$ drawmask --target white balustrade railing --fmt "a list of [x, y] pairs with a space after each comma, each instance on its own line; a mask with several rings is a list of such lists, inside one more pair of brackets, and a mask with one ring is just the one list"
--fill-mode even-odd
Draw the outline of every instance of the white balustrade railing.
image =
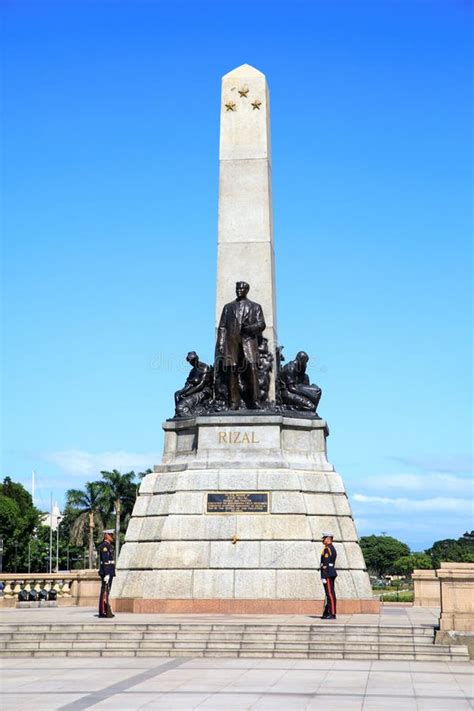
[[4, 588], [0, 591], [0, 606], [12, 600], [18, 600], [18, 595], [23, 589], [27, 592], [33, 590], [38, 593], [42, 590], [48, 592], [55, 590], [58, 599], [74, 598], [69, 601], [73, 604], [81, 604], [80, 598], [94, 598], [100, 584], [97, 570], [78, 570], [76, 571], [61, 571], [57, 573], [0, 573], [0, 588]]

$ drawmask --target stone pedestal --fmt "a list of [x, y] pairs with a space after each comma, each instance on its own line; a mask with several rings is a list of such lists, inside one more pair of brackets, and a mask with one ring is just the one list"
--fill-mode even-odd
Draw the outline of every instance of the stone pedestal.
[[437, 576], [441, 585], [441, 607], [440, 630], [474, 632], [474, 563], [461, 563], [441, 562], [441, 568], [437, 570]]
[[[143, 479], [118, 562], [117, 575], [112, 591], [117, 611], [156, 612], [289, 613], [320, 614], [324, 595], [319, 572], [322, 533], [329, 530], [334, 533], [338, 555], [336, 588], [339, 613], [378, 612], [379, 602], [374, 600], [343, 482], [326, 459], [327, 426], [323, 420], [275, 415], [228, 414], [166, 422], [163, 462]], [[267, 512], [209, 513], [208, 493], [264, 494]]]
[[74, 579], [71, 588], [71, 596], [76, 599], [76, 604], [80, 606], [98, 606], [99, 592], [100, 594], [101, 581], [96, 570], [91, 571], [79, 571], [79, 573]]
[[440, 582], [437, 576], [437, 571], [428, 569], [413, 570], [412, 578], [414, 585], [414, 606], [431, 607], [440, 607]]

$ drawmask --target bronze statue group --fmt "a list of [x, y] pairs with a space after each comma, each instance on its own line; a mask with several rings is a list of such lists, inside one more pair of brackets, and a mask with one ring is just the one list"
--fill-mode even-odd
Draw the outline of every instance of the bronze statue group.
[[[275, 359], [269, 348], [268, 340], [262, 336], [266, 326], [261, 305], [248, 299], [249, 284], [240, 280], [236, 285], [236, 299], [224, 305], [217, 330], [214, 365], [209, 365], [200, 361], [196, 351], [189, 352], [186, 358], [191, 367], [185, 386], [175, 393], [175, 417], [182, 417], [226, 411], [259, 410], [274, 412], [301, 412], [315, 417], [322, 390], [316, 385], [310, 383], [306, 370], [309, 358], [306, 352], [300, 350], [294, 359], [283, 366], [282, 346], [276, 348]], [[269, 402], [271, 374], [276, 367], [275, 380], [275, 401]]]

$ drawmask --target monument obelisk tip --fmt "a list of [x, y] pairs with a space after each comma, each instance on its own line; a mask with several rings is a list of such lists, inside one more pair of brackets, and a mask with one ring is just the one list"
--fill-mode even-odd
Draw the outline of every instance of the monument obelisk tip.
[[260, 71], [254, 67], [248, 64], [242, 64], [224, 75], [223, 79], [231, 77], [252, 76], [265, 78], [265, 75]]

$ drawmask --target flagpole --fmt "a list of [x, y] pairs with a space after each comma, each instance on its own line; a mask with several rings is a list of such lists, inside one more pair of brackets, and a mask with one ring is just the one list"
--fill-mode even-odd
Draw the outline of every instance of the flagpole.
[[52, 574], [52, 552], [53, 530], [53, 495], [51, 491], [50, 498], [50, 533], [49, 556], [49, 573]]

